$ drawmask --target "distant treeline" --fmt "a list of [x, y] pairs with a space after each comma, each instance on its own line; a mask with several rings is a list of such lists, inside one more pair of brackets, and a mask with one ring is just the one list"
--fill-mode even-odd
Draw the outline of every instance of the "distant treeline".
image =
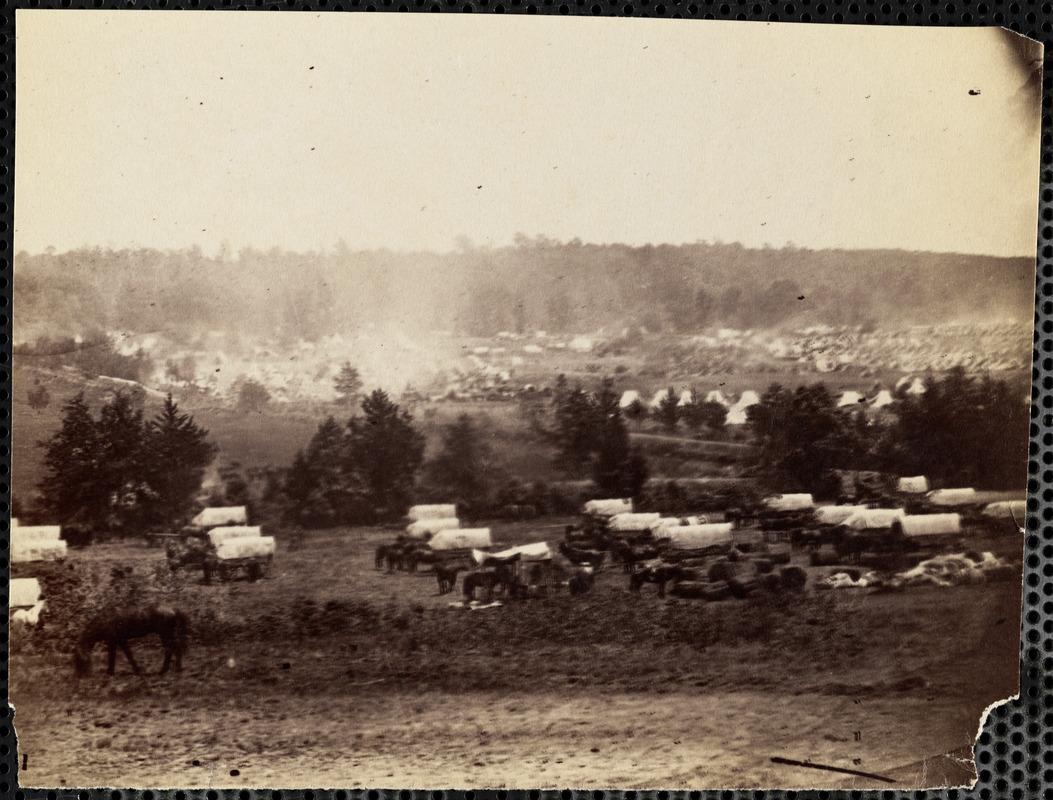
[[814, 323], [892, 325], [1008, 315], [1029, 320], [1034, 302], [1034, 263], [1030, 259], [887, 250], [750, 249], [739, 244], [599, 245], [521, 237], [514, 246], [492, 249], [467, 246], [449, 254], [354, 251], [340, 245], [331, 251], [300, 253], [249, 249], [207, 257], [197, 248], [179, 251], [89, 249], [15, 257], [16, 342], [92, 330], [164, 331], [175, 336], [205, 329], [231, 330], [309, 340], [369, 323], [395, 324], [407, 330], [448, 330], [480, 336], [506, 331], [585, 332], [604, 326], [640, 325], [652, 331], [694, 332], [712, 327], [763, 328]]

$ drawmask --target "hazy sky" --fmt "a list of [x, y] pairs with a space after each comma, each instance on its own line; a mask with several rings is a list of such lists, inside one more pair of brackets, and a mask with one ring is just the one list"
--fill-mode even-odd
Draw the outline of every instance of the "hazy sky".
[[888, 247], [1016, 255], [1035, 253], [1040, 130], [1037, 87], [1006, 33], [993, 29], [897, 28], [658, 20], [431, 15], [19, 10], [16, 17], [17, 69], [15, 247], [33, 252], [82, 246], [240, 247], [329, 248], [342, 238], [351, 248], [451, 249], [462, 234], [477, 244], [507, 245], [518, 232], [591, 242], [674, 243], [716, 239], [753, 246]]

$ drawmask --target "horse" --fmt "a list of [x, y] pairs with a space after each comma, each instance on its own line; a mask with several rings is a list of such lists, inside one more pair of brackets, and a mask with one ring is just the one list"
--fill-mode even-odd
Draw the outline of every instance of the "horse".
[[199, 566], [203, 561], [207, 548], [202, 540], [191, 538], [182, 543], [170, 542], [166, 545], [166, 560], [170, 569], [174, 572], [180, 568], [188, 566]]
[[375, 569], [379, 570], [382, 569], [392, 546], [385, 544], [377, 545], [375, 552]]
[[462, 567], [458, 564], [445, 565], [440, 563], [435, 563], [434, 570], [438, 583], [440, 596], [452, 591], [456, 583], [457, 576]]
[[492, 601], [495, 591], [499, 588], [506, 592], [512, 580], [511, 574], [505, 567], [499, 567], [495, 570], [479, 570], [468, 573], [462, 581], [462, 591], [466, 600], [475, 600], [476, 590], [485, 588], [487, 602]]
[[558, 549], [568, 560], [578, 565], [587, 565], [596, 571], [601, 566], [605, 556], [603, 551], [580, 549], [570, 546], [565, 541], [559, 544]]
[[612, 552], [623, 564], [624, 572], [630, 574], [635, 572], [637, 564], [658, 557], [659, 553], [658, 549], [652, 546], [643, 545], [635, 546], [625, 542], [616, 542]]
[[591, 589], [594, 584], [594, 574], [591, 567], [582, 567], [572, 576], [568, 582], [568, 587], [569, 591], [572, 596], [586, 593]]
[[664, 598], [666, 584], [671, 581], [675, 582], [683, 576], [684, 570], [679, 566], [658, 561], [646, 564], [640, 569], [632, 574], [630, 578], [630, 590], [637, 593], [645, 582], [658, 584], [658, 597]]
[[128, 644], [130, 640], [142, 638], [154, 634], [159, 635], [164, 652], [164, 661], [159, 674], [165, 674], [174, 659], [176, 672], [182, 670], [182, 657], [187, 647], [187, 619], [183, 611], [167, 606], [151, 606], [143, 608], [116, 608], [106, 609], [86, 626], [73, 652], [74, 667], [77, 674], [83, 676], [90, 672], [92, 650], [99, 641], [104, 642], [108, 650], [108, 661], [107, 674], [114, 675], [117, 647], [121, 649], [136, 675], [142, 674], [140, 668], [134, 659]]

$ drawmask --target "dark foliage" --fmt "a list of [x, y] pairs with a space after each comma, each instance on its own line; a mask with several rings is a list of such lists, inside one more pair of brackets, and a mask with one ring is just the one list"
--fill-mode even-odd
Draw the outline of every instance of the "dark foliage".
[[332, 525], [369, 523], [400, 517], [410, 505], [416, 475], [423, 461], [425, 438], [413, 425], [413, 417], [380, 390], [376, 390], [362, 401], [362, 416], [351, 417], [344, 429], [331, 417], [321, 424], [305, 450], [299, 452], [287, 474], [284, 489], [289, 504], [288, 515], [294, 523], [310, 527], [327, 527]]
[[185, 519], [200, 485], [203, 473], [217, 451], [207, 440], [208, 432], [199, 428], [189, 415], [181, 414], [169, 395], [158, 417], [144, 425], [143, 414], [126, 393], [118, 392], [100, 411], [98, 419], [94, 419], [81, 393], [65, 404], [61, 428], [50, 439], [38, 443], [44, 450], [44, 461], [47, 472], [39, 484], [41, 513], [63, 524], [82, 523], [97, 531], [131, 533], [155, 524], [178, 525]]

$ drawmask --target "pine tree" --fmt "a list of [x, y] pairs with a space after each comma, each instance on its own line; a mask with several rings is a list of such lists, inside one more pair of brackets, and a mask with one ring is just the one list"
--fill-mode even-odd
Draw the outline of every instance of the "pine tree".
[[334, 380], [334, 387], [338, 395], [337, 403], [343, 405], [353, 404], [358, 397], [362, 387], [362, 381], [358, 371], [350, 362], [344, 362], [340, 372]]
[[49, 440], [38, 442], [38, 446], [44, 449], [44, 465], [47, 471], [39, 484], [42, 507], [60, 523], [64, 524], [75, 519], [82, 519], [91, 523], [100, 523], [105, 517], [109, 499], [101, 492], [99, 480], [99, 468], [102, 457], [102, 448], [96, 432], [96, 426], [82, 392], [77, 395], [64, 406], [62, 426]]
[[607, 496], [620, 496], [624, 487], [624, 473], [630, 456], [629, 436], [619, 406], [619, 399], [613, 388], [611, 379], [605, 379], [596, 397], [594, 406], [595, 424], [595, 441], [596, 455], [593, 465], [593, 480]]
[[429, 465], [429, 484], [452, 494], [459, 502], [472, 506], [486, 506], [493, 488], [492, 474], [494, 470], [491, 451], [469, 414], [460, 414], [455, 422], [445, 427], [442, 433], [442, 449]]
[[413, 416], [390, 400], [384, 391], [377, 389], [362, 402], [363, 418], [353, 417], [348, 424], [349, 465], [363, 482], [374, 515], [379, 518], [395, 517], [404, 513], [410, 502], [416, 474], [422, 463], [425, 449], [425, 437], [413, 425]]
[[120, 390], [101, 410], [95, 428], [100, 450], [97, 481], [100, 494], [108, 505], [109, 515], [107, 527], [121, 529], [142, 524], [145, 509], [139, 502], [150, 495], [147, 479], [147, 460], [144, 453], [144, 429], [142, 409], [135, 406], [130, 396]]
[[660, 401], [655, 413], [656, 418], [670, 431], [674, 430], [679, 418], [678, 399], [674, 392], [673, 387], [669, 387], [664, 398]]
[[208, 431], [199, 427], [189, 414], [181, 413], [169, 393], [161, 410], [146, 426], [144, 445], [147, 481], [155, 496], [153, 518], [167, 525], [175, 525], [184, 520], [201, 485], [205, 470], [212, 462], [219, 448], [208, 441]]

